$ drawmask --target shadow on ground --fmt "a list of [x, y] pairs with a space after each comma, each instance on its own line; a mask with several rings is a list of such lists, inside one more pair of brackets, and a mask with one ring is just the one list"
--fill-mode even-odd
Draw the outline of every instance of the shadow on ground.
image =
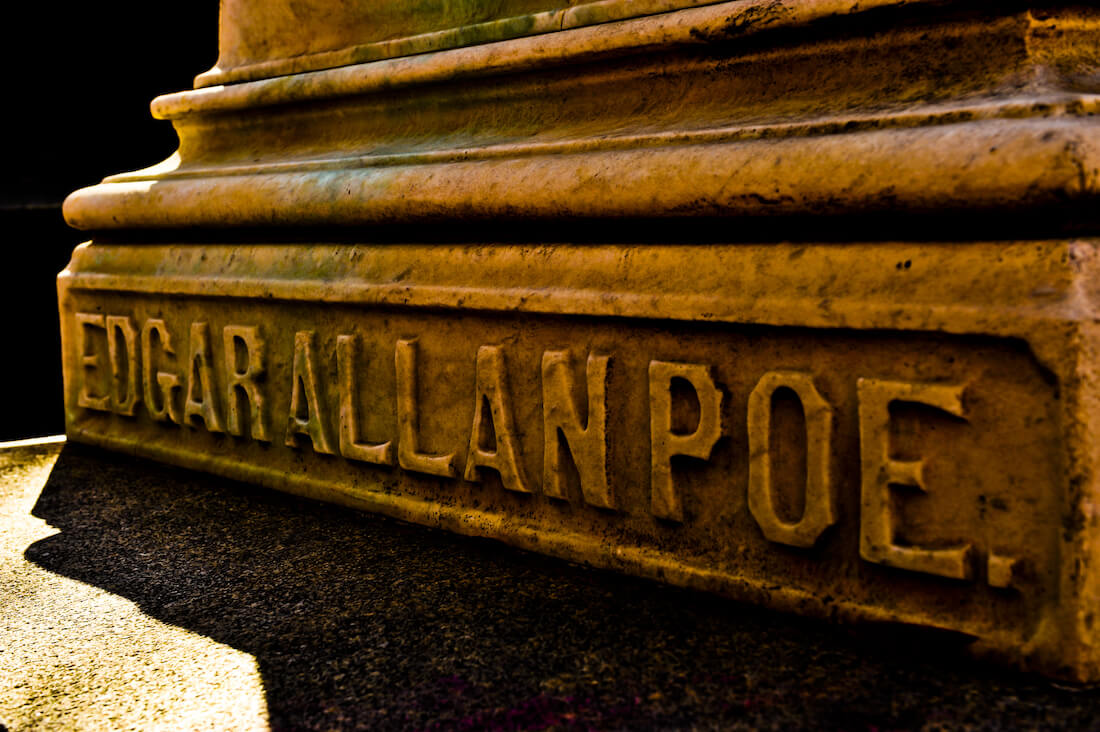
[[277, 729], [398, 728], [402, 729], [775, 728], [905, 729], [926, 726], [1087, 728], [1096, 724], [1100, 695], [1060, 690], [1039, 679], [1006, 674], [964, 660], [950, 642], [862, 631], [858, 637], [834, 626], [772, 614], [711, 597], [558, 562], [491, 543], [458, 537], [180, 470], [68, 445], [63, 449], [33, 513], [61, 531], [26, 548], [26, 558], [42, 567], [135, 601], [147, 614], [253, 655], [262, 674], [272, 725]]

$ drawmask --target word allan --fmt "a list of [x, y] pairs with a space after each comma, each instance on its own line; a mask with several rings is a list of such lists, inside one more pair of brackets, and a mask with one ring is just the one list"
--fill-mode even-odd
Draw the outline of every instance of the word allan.
[[[141, 400], [153, 420], [196, 426], [199, 419], [208, 431], [244, 437], [246, 419], [252, 439], [270, 442], [268, 402], [261, 388], [267, 356], [264, 341], [257, 326], [229, 325], [223, 328], [225, 414], [221, 412], [208, 322], [191, 323], [185, 383], [178, 374], [157, 370], [157, 355], [174, 355], [170, 331], [162, 319], [146, 319], [139, 332], [130, 317], [77, 312], [77, 346], [84, 376], [77, 398], [78, 406], [132, 417]], [[814, 386], [812, 374], [795, 371], [766, 372], [750, 393], [747, 413], [749, 448], [748, 507], [767, 540], [797, 547], [811, 547], [837, 519], [835, 487], [830, 462], [834, 410]], [[420, 451], [416, 340], [397, 340], [395, 348], [397, 440], [373, 444], [360, 442], [356, 401], [357, 336], [341, 334], [337, 340], [339, 430], [334, 441], [319, 398], [316, 338], [313, 330], [295, 333], [289, 410], [283, 439], [288, 447], [300, 448], [307, 436], [315, 451], [436, 476], [456, 478], [455, 454], [427, 454]], [[963, 386], [862, 379], [857, 380], [862, 472], [861, 483], [860, 556], [884, 565], [959, 579], [973, 578], [972, 546], [932, 548], [894, 543], [892, 485], [923, 489], [923, 461], [893, 460], [889, 450], [889, 406], [894, 400], [923, 404], [963, 418]], [[586, 365], [587, 419], [573, 398], [575, 381], [570, 351], [546, 351], [541, 364], [544, 449], [542, 492], [566, 500], [565, 454], [568, 447], [585, 503], [607, 509], [620, 508], [608, 478], [606, 413], [610, 356], [589, 354]], [[651, 459], [651, 513], [670, 521], [683, 521], [682, 497], [672, 477], [671, 458], [680, 455], [707, 460], [722, 433], [721, 410], [723, 396], [706, 365], [652, 361], [648, 368]], [[502, 346], [484, 345], [476, 353], [475, 411], [462, 478], [478, 482], [481, 470], [497, 471], [506, 490], [532, 493], [519, 453]], [[798, 395], [805, 416], [807, 467], [803, 514], [796, 523], [781, 518], [773, 502], [771, 438], [772, 396], [781, 387]], [[700, 405], [698, 426], [689, 434], [677, 433], [672, 426], [672, 380], [689, 383]], [[93, 394], [89, 374], [103, 369], [92, 338], [105, 339], [111, 377], [109, 394]], [[1016, 562], [1008, 557], [988, 557], [988, 582], [997, 587], [1010, 587]]]

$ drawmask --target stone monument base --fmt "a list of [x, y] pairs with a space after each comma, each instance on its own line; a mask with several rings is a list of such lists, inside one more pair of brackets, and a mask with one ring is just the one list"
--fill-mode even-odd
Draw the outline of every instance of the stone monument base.
[[67, 199], [68, 222], [93, 233], [59, 280], [69, 438], [560, 556], [815, 616], [919, 624], [963, 634], [976, 652], [1073, 681], [1100, 681], [1100, 408], [1097, 251], [1100, 162], [1100, 12], [1074, 4], [953, 0], [603, 0], [560, 8], [541, 0], [483, 6], [366, 0], [224, 0], [220, 62], [190, 90], [155, 99], [153, 114], [174, 123], [181, 149], [161, 166], [114, 176]]
[[1082, 319], [1098, 277], [1095, 240], [980, 242], [627, 245], [206, 244], [201, 246], [94, 244], [81, 247], [59, 280], [66, 364], [70, 438], [583, 562], [822, 617], [916, 623], [974, 636], [974, 649], [1052, 673], [1076, 676], [1062, 654], [1081, 643], [1072, 630], [1087, 623], [1077, 558], [1084, 549], [1067, 510], [1095, 443], [1090, 414], [1096, 327]]

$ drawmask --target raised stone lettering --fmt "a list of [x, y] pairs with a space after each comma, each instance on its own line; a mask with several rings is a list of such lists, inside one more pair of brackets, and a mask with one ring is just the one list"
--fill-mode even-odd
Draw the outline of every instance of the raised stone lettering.
[[295, 342], [292, 371], [292, 389], [285, 444], [291, 447], [300, 447], [299, 435], [305, 435], [309, 437], [316, 452], [327, 454], [334, 454], [325, 419], [325, 409], [316, 367], [315, 350], [315, 331], [300, 331], [295, 334]]
[[[683, 520], [682, 499], [674, 484], [671, 467], [671, 458], [677, 454], [707, 460], [722, 433], [721, 416], [722, 392], [716, 387], [707, 365], [652, 361], [649, 366], [650, 429], [651, 441], [651, 511], [657, 517], [679, 521]], [[672, 379], [680, 379], [691, 385], [700, 405], [699, 421], [694, 431], [688, 434], [674, 433], [672, 421]]]
[[[88, 330], [93, 328], [105, 331], [105, 322], [103, 314], [96, 314], [77, 312], [73, 314], [76, 321], [77, 349], [81, 365], [82, 383], [77, 396], [77, 403], [79, 407], [103, 411], [110, 411], [110, 396], [105, 394], [101, 396], [94, 395], [90, 383], [90, 372], [98, 372], [100, 367], [99, 356], [89, 338]], [[93, 350], [88, 350], [91, 345]]]
[[[765, 373], [749, 396], [747, 420], [749, 444], [748, 504], [750, 511], [764, 535], [771, 541], [798, 547], [812, 547], [827, 528], [836, 522], [836, 499], [831, 480], [831, 443], [834, 411], [816, 389], [811, 374], [787, 371]], [[805, 418], [807, 455], [804, 509], [799, 521], [792, 523], [780, 517], [774, 504], [774, 489], [772, 475], [771, 425], [773, 395], [781, 388], [792, 390], [801, 402]]]
[[[111, 404], [113, 411], [123, 416], [134, 416], [136, 405], [140, 398], [138, 365], [137, 332], [128, 316], [107, 316], [106, 321], [108, 352], [112, 375]], [[120, 344], [125, 350], [125, 357], [120, 352]]]
[[894, 567], [958, 579], [972, 579], [973, 569], [970, 559], [972, 548], [969, 544], [954, 548], [934, 549], [895, 544], [891, 504], [892, 485], [905, 486], [924, 491], [923, 460], [902, 461], [891, 458], [889, 404], [899, 401], [931, 406], [957, 417], [964, 417], [962, 398], [965, 387], [931, 384], [919, 384], [861, 378], [858, 382], [859, 414], [862, 468], [862, 490], [860, 555], [866, 560]]
[[987, 581], [990, 586], [1002, 589], [1009, 589], [1015, 586], [1016, 575], [1021, 566], [1022, 562], [1016, 558], [991, 554], [987, 560]]
[[150, 319], [144, 323], [141, 334], [142, 366], [145, 405], [151, 417], [157, 421], [170, 420], [177, 424], [183, 423], [176, 400], [175, 394], [180, 388], [180, 377], [173, 373], [157, 371], [154, 362], [154, 334], [161, 345], [161, 350], [165, 355], [174, 356], [170, 333], [162, 319]]
[[339, 335], [337, 341], [337, 357], [340, 387], [339, 438], [340, 454], [345, 457], [370, 463], [393, 465], [393, 452], [391, 440], [378, 444], [364, 444], [358, 442], [359, 428], [358, 412], [356, 405], [358, 390], [357, 381], [355, 376], [358, 351], [358, 338], [353, 335]]
[[587, 413], [583, 428], [578, 404], [574, 401], [575, 381], [573, 375], [573, 360], [569, 351], [544, 352], [542, 363], [542, 376], [544, 443], [543, 492], [552, 497], [567, 499], [563, 463], [567, 446], [579, 475], [581, 492], [586, 503], [605, 508], [616, 508], [615, 497], [609, 484], [607, 460], [606, 401], [609, 357], [590, 354], [587, 360]]
[[200, 417], [208, 431], [218, 433], [225, 432], [217, 406], [214, 376], [214, 366], [212, 362], [209, 329], [207, 322], [193, 322], [190, 328], [190, 353], [188, 361], [188, 379], [184, 409], [184, 420], [188, 425], [195, 426], [194, 417]]
[[261, 336], [258, 327], [230, 325], [223, 328], [223, 342], [226, 377], [228, 432], [236, 436], [244, 436], [244, 421], [239, 401], [243, 397], [248, 407], [251, 438], [270, 443], [267, 430], [266, 403], [258, 384], [265, 376], [265, 342]]
[[[518, 458], [519, 453], [510, 397], [506, 383], [507, 379], [503, 350], [498, 346], [481, 346], [478, 351], [476, 361], [475, 409], [470, 441], [465, 467], [464, 478], [469, 481], [479, 481], [478, 468], [491, 468], [500, 474], [503, 486], [510, 491], [525, 493], [531, 492], [526, 482], [523, 467]], [[491, 430], [486, 428], [486, 422], [491, 423]], [[488, 442], [494, 442], [491, 450]]]
[[396, 345], [395, 360], [398, 423], [399, 429], [398, 454], [398, 463], [403, 469], [443, 477], [456, 477], [457, 473], [454, 466], [455, 454], [430, 455], [419, 452], [419, 414], [417, 366], [417, 342], [413, 340], [399, 340]]

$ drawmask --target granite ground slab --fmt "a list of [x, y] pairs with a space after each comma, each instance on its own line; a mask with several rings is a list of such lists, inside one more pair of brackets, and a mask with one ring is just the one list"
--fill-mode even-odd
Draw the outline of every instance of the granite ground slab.
[[891, 627], [851, 629], [762, 611], [710, 596], [616, 575], [206, 476], [58, 442], [0, 448], [0, 673], [0, 719], [8, 729], [540, 729], [1074, 729], [1095, 728], [1100, 714], [1100, 692], [1070, 689], [977, 664], [961, 654], [960, 640]]

